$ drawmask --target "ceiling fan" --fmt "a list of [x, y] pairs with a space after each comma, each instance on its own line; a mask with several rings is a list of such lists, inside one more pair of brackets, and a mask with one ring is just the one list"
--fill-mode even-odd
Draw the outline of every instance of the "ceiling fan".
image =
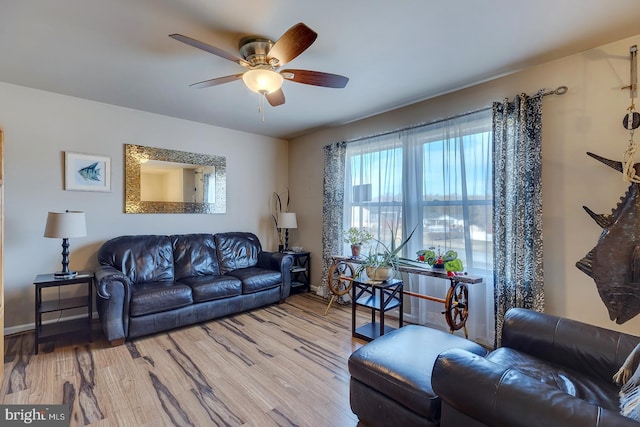
[[305, 84], [333, 88], [344, 88], [349, 79], [340, 75], [308, 70], [292, 69], [279, 70], [282, 66], [295, 58], [308, 48], [317, 39], [317, 33], [302, 23], [298, 23], [290, 28], [275, 42], [265, 38], [256, 36], [244, 37], [239, 44], [239, 50], [242, 57], [232, 54], [221, 49], [180, 34], [173, 34], [169, 36], [176, 40], [234, 62], [248, 69], [243, 73], [225, 76], [196, 83], [189, 86], [202, 88], [214, 86], [242, 79], [248, 88], [255, 92], [263, 94], [272, 106], [277, 106], [285, 103], [285, 98], [281, 87], [284, 80]]

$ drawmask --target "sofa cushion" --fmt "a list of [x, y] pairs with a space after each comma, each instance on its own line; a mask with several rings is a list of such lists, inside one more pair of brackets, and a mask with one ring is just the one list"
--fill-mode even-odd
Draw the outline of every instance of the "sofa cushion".
[[234, 277], [226, 276], [199, 276], [184, 278], [179, 281], [191, 287], [193, 300], [195, 303], [229, 297], [241, 295], [242, 291], [242, 284], [240, 280]]
[[214, 235], [214, 239], [216, 247], [217, 257], [220, 265], [221, 273], [225, 274], [230, 271], [242, 268], [254, 267], [258, 261], [258, 255], [261, 251], [261, 246], [257, 236], [251, 233], [241, 232], [230, 232], [228, 233], [218, 233]]
[[237, 269], [229, 272], [225, 275], [238, 278], [242, 283], [242, 294], [248, 294], [253, 293], [279, 286], [282, 280], [280, 272], [272, 270], [256, 267]]
[[611, 381], [604, 381], [594, 376], [588, 376], [578, 371], [540, 359], [517, 350], [506, 347], [501, 347], [488, 354], [487, 359], [501, 366], [509, 366], [536, 380], [554, 387], [566, 393], [591, 403], [611, 410], [618, 411], [618, 387]]
[[160, 281], [174, 281], [174, 263], [172, 246], [168, 236], [152, 235], [142, 235], [140, 236], [120, 236], [105, 242], [99, 250], [98, 259], [100, 265], [109, 265], [122, 272], [134, 283], [140, 283]]
[[175, 281], [187, 277], [213, 275], [219, 275], [220, 273], [216, 252], [214, 239], [212, 234], [188, 234], [184, 235], [176, 235], [170, 236], [173, 249]]
[[130, 306], [130, 316], [138, 316], [166, 311], [192, 304], [192, 289], [187, 285], [178, 283], [171, 281], [160, 281], [135, 284], [132, 287], [132, 292]]

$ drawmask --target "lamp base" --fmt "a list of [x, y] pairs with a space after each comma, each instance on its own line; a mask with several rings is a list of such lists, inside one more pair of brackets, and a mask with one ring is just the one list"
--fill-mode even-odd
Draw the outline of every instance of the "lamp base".
[[54, 278], [57, 279], [67, 279], [75, 277], [78, 273], [77, 271], [68, 271], [66, 272], [60, 271], [54, 273]]

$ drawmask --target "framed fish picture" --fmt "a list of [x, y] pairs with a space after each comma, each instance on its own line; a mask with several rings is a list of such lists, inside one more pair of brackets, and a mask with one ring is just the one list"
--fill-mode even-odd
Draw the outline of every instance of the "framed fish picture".
[[111, 175], [110, 164], [110, 157], [70, 152], [65, 152], [65, 190], [88, 191], [107, 192], [111, 192], [111, 184], [110, 179]]

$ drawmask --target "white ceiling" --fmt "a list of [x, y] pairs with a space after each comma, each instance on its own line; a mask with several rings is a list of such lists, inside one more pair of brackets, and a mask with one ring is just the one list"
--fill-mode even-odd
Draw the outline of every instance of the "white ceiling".
[[[640, 0], [314, 0], [0, 0], [0, 81], [264, 135], [287, 138], [319, 128], [348, 122], [412, 103], [639, 33], [640, 29]], [[258, 96], [238, 81], [204, 89], [189, 88], [188, 84], [244, 71], [236, 64], [167, 37], [178, 32], [238, 55], [238, 41], [245, 35], [260, 35], [276, 40], [291, 26], [302, 21], [319, 34], [314, 44], [286, 66], [344, 75], [351, 79], [345, 89], [322, 88], [285, 81], [283, 88], [287, 104], [277, 107], [265, 106], [265, 122], [257, 112]]]

